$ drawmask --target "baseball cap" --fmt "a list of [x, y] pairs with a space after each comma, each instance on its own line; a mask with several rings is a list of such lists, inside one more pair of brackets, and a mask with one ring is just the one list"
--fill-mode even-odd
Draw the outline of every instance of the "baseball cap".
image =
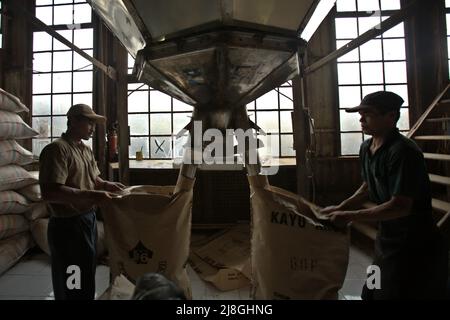
[[365, 96], [361, 102], [359, 106], [354, 107], [346, 109], [346, 112], [358, 112], [362, 110], [366, 110], [371, 108], [375, 108], [379, 110], [387, 112], [392, 111], [399, 111], [404, 101], [400, 96], [392, 92], [386, 91], [379, 91], [377, 92], [371, 93]]
[[71, 107], [67, 113], [67, 117], [79, 116], [83, 116], [96, 122], [100, 123], [104, 123], [106, 120], [106, 118], [95, 113], [92, 109], [92, 108], [85, 104], [76, 104]]

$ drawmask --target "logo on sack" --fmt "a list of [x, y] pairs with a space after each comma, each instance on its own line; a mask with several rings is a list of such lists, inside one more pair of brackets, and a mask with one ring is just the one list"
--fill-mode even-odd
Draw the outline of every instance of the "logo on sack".
[[302, 217], [292, 213], [286, 213], [282, 212], [272, 211], [271, 214], [271, 223], [274, 224], [279, 224], [288, 226], [293, 227], [305, 228], [306, 224], [306, 220]]
[[129, 254], [130, 259], [131, 259], [137, 264], [147, 264], [149, 259], [153, 258], [153, 251], [152, 251], [144, 246], [144, 245], [140, 240], [139, 242], [135, 248], [130, 251]]

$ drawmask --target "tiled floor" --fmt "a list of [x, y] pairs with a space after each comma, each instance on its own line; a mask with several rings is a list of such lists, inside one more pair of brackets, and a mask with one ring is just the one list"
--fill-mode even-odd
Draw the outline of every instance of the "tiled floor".
[[[53, 294], [51, 280], [51, 271], [48, 258], [45, 254], [35, 253], [29, 255], [24, 258], [16, 265], [0, 277], [0, 300], [53, 300]], [[349, 265], [346, 280], [339, 296], [342, 300], [346, 299], [349, 300], [360, 299], [361, 289], [366, 276], [366, 269], [372, 260], [366, 254], [356, 247], [351, 247]], [[238, 299], [250, 299], [250, 287], [232, 291], [224, 292], [219, 291], [209, 284], [200, 279], [196, 273], [190, 268], [187, 269], [191, 280], [193, 295], [193, 299], [198, 300], [210, 300], [221, 299], [225, 300]], [[97, 267], [96, 280], [97, 296], [101, 295], [107, 288], [109, 280], [109, 267], [101, 265]]]

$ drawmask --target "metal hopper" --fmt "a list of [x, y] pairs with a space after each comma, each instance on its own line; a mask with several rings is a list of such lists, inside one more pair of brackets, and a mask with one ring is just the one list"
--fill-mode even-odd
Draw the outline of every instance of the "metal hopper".
[[[137, 79], [159, 90], [194, 106], [193, 119], [202, 121], [203, 130], [214, 128], [221, 130], [241, 128], [245, 130], [255, 126], [248, 120], [245, 105], [300, 73], [298, 58], [303, 52], [306, 44], [299, 36], [318, 4], [319, 0], [136, 0], [89, 0], [91, 5], [136, 60], [133, 72]], [[257, 165], [249, 174], [256, 174], [260, 171]], [[193, 175], [194, 170], [190, 170], [189, 176]]]

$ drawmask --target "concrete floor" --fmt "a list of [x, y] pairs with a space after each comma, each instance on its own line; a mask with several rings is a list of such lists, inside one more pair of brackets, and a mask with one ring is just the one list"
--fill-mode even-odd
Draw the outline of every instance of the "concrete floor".
[[[0, 277], [0, 300], [54, 300], [53, 295], [51, 277], [51, 270], [48, 256], [42, 253], [31, 253], [26, 256], [16, 265]], [[339, 296], [340, 300], [356, 300], [360, 299], [361, 289], [366, 277], [366, 268], [371, 262], [371, 258], [358, 248], [352, 247], [350, 253], [350, 260], [345, 282]], [[242, 300], [249, 299], [250, 287], [237, 290], [225, 292], [221, 292], [211, 285], [201, 280], [195, 272], [189, 266], [188, 271], [191, 282], [194, 300]], [[97, 297], [105, 291], [108, 286], [109, 278], [109, 267], [100, 264], [97, 268], [96, 279]]]

